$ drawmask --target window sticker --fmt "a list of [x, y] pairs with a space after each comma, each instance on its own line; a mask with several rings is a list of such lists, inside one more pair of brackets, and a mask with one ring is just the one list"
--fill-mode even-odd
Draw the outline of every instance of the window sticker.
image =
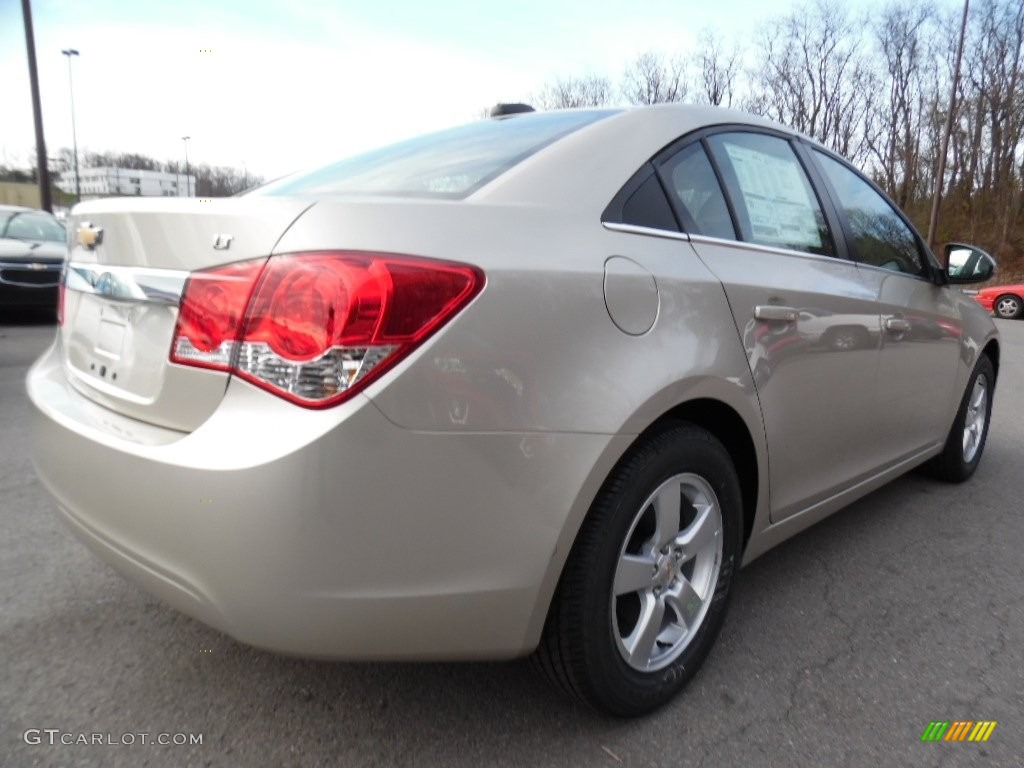
[[753, 238], [756, 242], [806, 250], [822, 248], [823, 244], [816, 214], [818, 209], [802, 177], [802, 170], [793, 160], [780, 158], [724, 141], [723, 145], [735, 170], [749, 215]]

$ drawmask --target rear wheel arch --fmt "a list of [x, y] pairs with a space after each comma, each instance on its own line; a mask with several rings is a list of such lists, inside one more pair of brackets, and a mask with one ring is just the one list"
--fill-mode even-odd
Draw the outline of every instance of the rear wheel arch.
[[729, 454], [740, 480], [743, 509], [743, 547], [745, 547], [752, 531], [757, 507], [760, 474], [755, 444], [747, 425], [737, 411], [722, 401], [708, 398], [702, 398], [680, 404], [658, 418], [635, 441], [630, 450], [655, 433], [680, 422], [687, 422], [706, 429], [721, 442]]
[[[594, 496], [618, 467], [640, 447], [661, 432], [683, 423], [689, 423], [707, 430], [722, 443], [728, 453], [739, 476], [743, 510], [742, 553], [752, 532], [758, 501], [759, 487], [762, 471], [758, 464], [755, 442], [748, 426], [737, 410], [723, 401], [712, 398], [697, 398], [679, 404], [660, 414], [608, 463], [607, 468], [594, 482]], [[576, 520], [567, 521], [574, 527], [567, 537], [561, 539], [553, 555], [552, 569], [545, 578], [531, 624], [527, 634], [528, 644], [538, 638], [567, 561], [568, 555], [582, 530], [594, 498], [586, 499], [586, 511]]]
[[[760, 424], [749, 424], [737, 407], [713, 396], [702, 396], [678, 403], [647, 418], [639, 424], [629, 424], [626, 432], [637, 436], [631, 440], [616, 440], [585, 482], [580, 496], [574, 504], [552, 553], [548, 569], [542, 579], [523, 638], [523, 652], [527, 653], [536, 648], [571, 552], [584, 526], [594, 501], [607, 480], [642, 444], [660, 432], [686, 422], [707, 430], [725, 447], [739, 476], [743, 516], [740, 554], [741, 560], [754, 526], [759, 500], [761, 479], [767, 479], [767, 467], [762, 465], [756, 435]], [[754, 419], [760, 412], [748, 414]]]
[[998, 380], [999, 369], [1000, 365], [1000, 350], [998, 342], [996, 339], [991, 339], [985, 346], [982, 351], [982, 354], [988, 357], [992, 364], [996, 380]]

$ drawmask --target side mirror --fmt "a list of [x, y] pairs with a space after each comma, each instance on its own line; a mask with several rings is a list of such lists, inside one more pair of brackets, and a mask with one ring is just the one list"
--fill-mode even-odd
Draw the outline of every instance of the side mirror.
[[985, 251], [975, 246], [958, 243], [950, 243], [945, 246], [944, 269], [947, 281], [951, 284], [965, 284], [985, 282], [993, 276], [996, 268], [995, 259]]

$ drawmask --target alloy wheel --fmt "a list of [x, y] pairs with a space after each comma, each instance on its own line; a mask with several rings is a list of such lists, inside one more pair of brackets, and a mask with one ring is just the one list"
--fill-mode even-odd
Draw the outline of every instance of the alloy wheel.
[[968, 403], [962, 439], [963, 460], [968, 463], [973, 460], [979, 449], [985, 428], [988, 406], [988, 382], [984, 374], [978, 373]]
[[619, 652], [628, 665], [637, 671], [650, 672], [667, 667], [680, 656], [694, 638], [706, 615], [719, 578], [723, 547], [723, 522], [719, 502], [710, 484], [697, 474], [686, 473], [671, 477], [654, 491], [636, 513], [625, 539], [616, 569], [611, 596], [614, 635]]
[[999, 299], [996, 304], [996, 312], [1001, 318], [1008, 319], [1016, 318], [1021, 313], [1021, 300], [1013, 296], [1004, 296]]

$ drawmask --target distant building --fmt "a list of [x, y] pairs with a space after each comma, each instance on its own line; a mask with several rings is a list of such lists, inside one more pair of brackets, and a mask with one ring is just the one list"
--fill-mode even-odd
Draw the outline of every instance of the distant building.
[[[189, 175], [186, 182], [186, 175], [167, 172], [107, 167], [80, 168], [80, 186], [82, 199], [112, 196], [141, 196], [186, 197], [195, 195], [196, 176]], [[75, 172], [63, 172], [57, 185], [60, 189], [72, 195], [75, 193]]]

